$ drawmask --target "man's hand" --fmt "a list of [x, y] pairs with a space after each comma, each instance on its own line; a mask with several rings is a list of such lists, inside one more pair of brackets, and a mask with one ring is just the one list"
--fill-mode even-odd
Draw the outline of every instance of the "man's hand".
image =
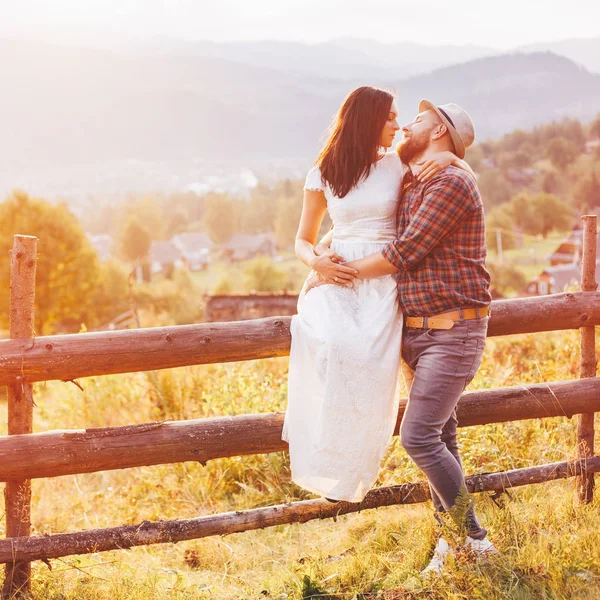
[[[336, 254], [329, 249], [333, 241], [334, 229], [332, 228], [324, 235], [318, 244], [314, 247], [314, 253], [319, 256], [325, 254], [330, 252], [332, 256]], [[336, 262], [343, 262], [340, 256], [340, 261], [333, 261]]]
[[328, 285], [320, 275], [316, 271], [311, 271], [309, 275], [306, 280], [305, 284], [304, 293], [308, 293], [312, 288], [318, 287], [322, 285]]
[[345, 285], [352, 283], [358, 272], [356, 269], [347, 267], [339, 262], [343, 262], [343, 258], [338, 255], [334, 252], [328, 249], [326, 253], [316, 257], [311, 264], [311, 268], [321, 276], [323, 283], [327, 283]]
[[323, 242], [321, 242], [316, 245], [314, 249], [314, 253], [318, 256], [328, 256], [335, 262], [344, 262], [343, 258], [332, 250], [329, 245]]

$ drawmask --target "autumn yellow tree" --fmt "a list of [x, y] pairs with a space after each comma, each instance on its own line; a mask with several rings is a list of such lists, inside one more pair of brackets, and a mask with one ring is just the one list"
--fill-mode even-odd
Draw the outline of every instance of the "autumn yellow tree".
[[166, 227], [169, 221], [170, 213], [162, 209], [159, 203], [155, 197], [151, 195], [147, 195], [140, 198], [133, 196], [123, 208], [122, 222], [127, 223], [133, 220], [147, 231], [150, 237], [151, 241], [157, 241], [165, 239]]
[[225, 244], [238, 229], [239, 216], [236, 207], [235, 201], [231, 198], [224, 194], [211, 193], [205, 197], [206, 207], [203, 221], [206, 232], [217, 244]]
[[0, 205], [0, 230], [6, 235], [0, 236], [0, 316], [1, 326], [7, 327], [8, 315], [10, 268], [9, 251], [12, 246], [14, 233], [39, 237], [36, 284], [35, 330], [37, 335], [49, 334], [58, 330], [79, 331], [81, 324], [87, 324], [95, 318], [93, 293], [100, 281], [100, 269], [97, 255], [75, 216], [65, 204], [52, 204], [42, 199], [34, 198], [23, 192], [15, 191]]
[[556, 137], [549, 141], [546, 149], [547, 155], [550, 159], [553, 165], [559, 170], [563, 170], [571, 164], [579, 156], [580, 151], [577, 145], [573, 142], [562, 137]]
[[600, 178], [594, 170], [590, 170], [585, 176], [578, 180], [573, 189], [572, 194], [572, 202], [580, 211], [584, 212], [596, 206], [600, 205]]
[[140, 264], [147, 261], [152, 241], [151, 236], [147, 228], [138, 222], [135, 217], [130, 216], [122, 229], [118, 243], [118, 251], [121, 258], [125, 261], [134, 265]]
[[275, 218], [274, 228], [278, 246], [281, 248], [294, 248], [295, 238], [298, 228], [302, 206], [302, 201], [297, 198], [282, 197], [279, 201]]

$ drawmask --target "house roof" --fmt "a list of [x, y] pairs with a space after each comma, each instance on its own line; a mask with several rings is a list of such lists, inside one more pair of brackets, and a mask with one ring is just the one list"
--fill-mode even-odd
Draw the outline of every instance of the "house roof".
[[180, 259], [181, 257], [181, 251], [171, 241], [154, 241], [151, 245], [149, 255], [150, 261], [154, 263], [155, 262], [162, 264], [171, 264]]
[[535, 279], [540, 279], [544, 274], [551, 278], [553, 286], [557, 289], [561, 291], [565, 290], [567, 287], [579, 284], [581, 270], [579, 266], [575, 264], [563, 264], [554, 266], [548, 267]]
[[[555, 288], [561, 291], [572, 285], [579, 285], [581, 277], [581, 266], [576, 264], [562, 264], [548, 267], [535, 279], [539, 280], [544, 274], [550, 277]], [[595, 277], [597, 282], [600, 281], [600, 263], [597, 263]]]
[[[560, 258], [571, 248], [581, 248], [583, 233], [583, 229], [573, 229], [568, 238], [562, 241], [557, 248], [549, 258], [556, 260]], [[597, 257], [600, 259], [600, 232], [598, 232], [596, 238]]]
[[[575, 242], [574, 241], [581, 243], [583, 236], [583, 229], [578, 228], [572, 230], [569, 237], [567, 241]], [[600, 232], [598, 232], [597, 235], [597, 241], [600, 241]]]
[[193, 252], [205, 249], [210, 249], [214, 244], [210, 237], [206, 233], [184, 232], [172, 237], [171, 242], [181, 249], [182, 252]]

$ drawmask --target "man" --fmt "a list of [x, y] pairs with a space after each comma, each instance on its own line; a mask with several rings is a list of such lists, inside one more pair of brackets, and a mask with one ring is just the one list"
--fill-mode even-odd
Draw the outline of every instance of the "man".
[[[418, 182], [419, 166], [435, 153], [449, 149], [462, 159], [474, 139], [474, 126], [468, 114], [454, 103], [437, 107], [424, 99], [413, 122], [403, 127], [403, 139], [398, 148], [399, 157], [410, 168], [404, 181], [398, 222], [399, 237], [381, 252], [344, 264], [357, 270], [359, 279], [397, 273], [399, 300], [404, 316], [403, 358], [410, 394], [401, 427], [402, 445], [428, 478], [438, 521], [443, 522], [442, 513], [449, 513], [467, 535], [466, 543], [477, 555], [497, 552], [476, 518], [466, 487], [456, 440], [456, 406], [460, 396], [479, 368], [486, 337], [491, 299], [489, 291], [490, 277], [485, 265], [486, 251], [483, 206], [475, 178], [452, 165], [425, 183]], [[440, 536], [432, 560], [423, 572], [440, 572], [450, 549], [445, 539]]]

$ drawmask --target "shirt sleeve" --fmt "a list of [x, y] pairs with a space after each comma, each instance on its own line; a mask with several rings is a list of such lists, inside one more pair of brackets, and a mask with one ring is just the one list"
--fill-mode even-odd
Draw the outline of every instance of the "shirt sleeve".
[[459, 226], [477, 206], [478, 193], [474, 184], [466, 182], [464, 177], [454, 176], [450, 178], [446, 176], [430, 183], [424, 193], [423, 199], [416, 213], [405, 230], [398, 239], [387, 245], [382, 251], [383, 257], [401, 272], [412, 270], [446, 237], [456, 230]]
[[324, 189], [321, 172], [319, 167], [315, 165], [309, 171], [306, 177], [304, 186], [304, 190], [315, 191], [323, 191]]

